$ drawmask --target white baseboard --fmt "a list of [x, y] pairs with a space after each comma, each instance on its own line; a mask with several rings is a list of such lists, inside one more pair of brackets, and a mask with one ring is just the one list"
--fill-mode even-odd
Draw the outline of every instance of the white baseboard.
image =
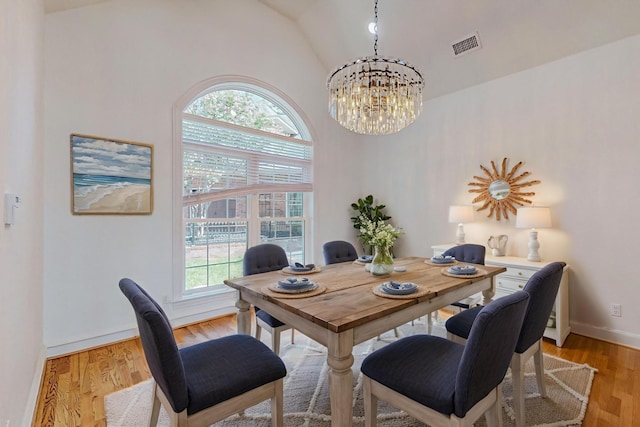
[[602, 327], [598, 327], [593, 325], [576, 322], [571, 322], [571, 332], [593, 338], [612, 343], [622, 345], [640, 350], [640, 334], [633, 334], [628, 332]]
[[[237, 297], [235, 292], [224, 292], [226, 293], [170, 303], [172, 308], [167, 312], [173, 327], [177, 327], [215, 317], [237, 312], [235, 305]], [[84, 336], [75, 338], [63, 343], [47, 346], [46, 357], [55, 357], [80, 351], [132, 338], [138, 335], [137, 327], [121, 330], [96, 331], [92, 336]], [[135, 324], [133, 312], [131, 322]]]
[[31, 427], [33, 424], [35, 414], [37, 407], [37, 402], [43, 377], [44, 377], [44, 372], [46, 361], [46, 347], [42, 345], [36, 364], [28, 398], [23, 417], [20, 425], [23, 427]]

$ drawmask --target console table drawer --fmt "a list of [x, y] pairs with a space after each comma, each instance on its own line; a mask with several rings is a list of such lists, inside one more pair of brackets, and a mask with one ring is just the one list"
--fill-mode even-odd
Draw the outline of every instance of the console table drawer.
[[496, 277], [496, 287], [505, 291], [509, 293], [512, 293], [523, 289], [526, 284], [526, 281], [505, 277], [505, 274], [501, 274]]
[[530, 277], [534, 275], [537, 270], [526, 269], [513, 266], [505, 266], [507, 269], [507, 271], [498, 276], [507, 276], [512, 278], [516, 278], [522, 280], [526, 283]]

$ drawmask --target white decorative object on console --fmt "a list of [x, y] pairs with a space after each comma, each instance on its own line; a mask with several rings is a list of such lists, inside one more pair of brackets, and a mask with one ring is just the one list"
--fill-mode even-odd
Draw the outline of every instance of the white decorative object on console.
[[501, 235], [497, 236], [490, 236], [487, 242], [487, 247], [491, 248], [491, 252], [493, 256], [504, 256], [506, 253], [506, 246], [508, 239], [508, 235]]
[[472, 206], [449, 206], [449, 223], [458, 223], [456, 238], [456, 244], [465, 244], [465, 235], [463, 227], [463, 223], [473, 222], [474, 218], [474, 212]]
[[517, 228], [530, 228], [530, 238], [528, 246], [529, 250], [527, 260], [537, 262], [542, 261], [538, 251], [540, 245], [537, 239], [537, 233], [536, 228], [547, 228], [551, 227], [551, 219], [549, 207], [524, 207], [517, 210], [516, 225]]

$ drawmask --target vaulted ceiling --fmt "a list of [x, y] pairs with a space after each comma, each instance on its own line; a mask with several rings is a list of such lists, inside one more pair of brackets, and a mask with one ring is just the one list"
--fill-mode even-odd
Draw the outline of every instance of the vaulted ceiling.
[[[379, 23], [378, 53], [382, 56], [398, 57], [414, 65], [422, 72], [426, 81], [425, 98], [435, 97], [524, 70], [640, 33], [640, 0], [456, 0], [380, 0], [378, 5]], [[367, 30], [367, 24], [373, 20], [374, 0], [258, 0], [297, 24], [328, 73], [334, 68], [352, 59], [373, 54], [373, 37]], [[46, 13], [103, 2], [108, 0], [44, 0]], [[482, 47], [461, 55], [454, 55], [452, 44], [475, 34], [478, 38]]]

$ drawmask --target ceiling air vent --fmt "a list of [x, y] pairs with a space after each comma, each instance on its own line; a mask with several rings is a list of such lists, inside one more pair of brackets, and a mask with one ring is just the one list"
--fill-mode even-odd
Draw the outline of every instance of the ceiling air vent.
[[470, 35], [459, 41], [453, 43], [452, 46], [455, 56], [459, 56], [481, 48], [481, 45], [478, 33], [477, 32]]

